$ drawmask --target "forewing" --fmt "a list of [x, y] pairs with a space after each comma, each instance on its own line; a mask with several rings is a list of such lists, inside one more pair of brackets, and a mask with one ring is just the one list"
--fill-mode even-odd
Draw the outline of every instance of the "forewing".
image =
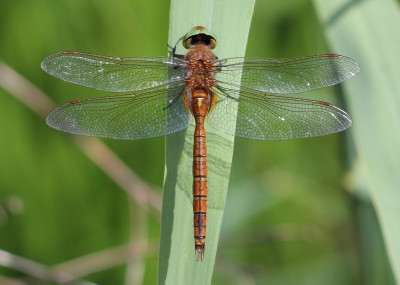
[[[346, 112], [335, 106], [326, 102], [282, 96], [271, 95], [243, 88], [240, 90], [218, 87], [214, 91], [218, 96], [218, 101], [211, 113], [208, 116], [208, 123], [215, 128], [229, 134], [245, 138], [264, 140], [283, 140], [321, 136], [341, 131], [346, 129], [351, 126], [351, 118]], [[236, 127], [234, 123], [236, 118]]]
[[344, 56], [333, 54], [327, 54], [325, 55], [315, 55], [306, 57], [279, 59], [247, 58], [230, 58], [221, 60], [216, 62], [216, 66], [219, 71], [217, 75], [217, 80], [221, 83], [234, 85], [238, 87], [240, 82], [240, 86], [272, 94], [289, 94], [298, 93], [329, 86], [337, 84], [346, 80], [356, 75], [360, 69], [358, 64], [352, 59]]
[[67, 103], [53, 110], [47, 117], [47, 124], [52, 127], [62, 131], [75, 134], [120, 139], [142, 139], [161, 136], [176, 132], [185, 128], [190, 124], [192, 119], [183, 102], [182, 97], [182, 92], [184, 92], [184, 86], [176, 85], [168, 88], [162, 86], [140, 91], [134, 93], [89, 99], [77, 100]]
[[183, 75], [183, 71], [184, 61], [167, 57], [137, 57], [133, 58], [113, 57], [93, 54], [74, 52], [59, 52], [46, 57], [42, 62], [42, 68], [50, 74], [63, 80], [73, 83], [101, 90], [113, 92], [123, 92], [139, 90], [150, 88], [173, 82], [179, 82], [184, 80]]

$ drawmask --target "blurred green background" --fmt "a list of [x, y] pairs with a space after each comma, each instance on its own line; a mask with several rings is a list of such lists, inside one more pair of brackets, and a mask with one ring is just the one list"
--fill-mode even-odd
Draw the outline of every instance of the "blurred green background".
[[[236, 139], [231, 179], [213, 280], [213, 284], [329, 284], [394, 284], [375, 214], [369, 202], [350, 193], [351, 185], [345, 142], [350, 139], [347, 132], [323, 137], [283, 142], [264, 142]], [[155, 284], [157, 279], [158, 240], [160, 233], [160, 211], [140, 206], [77, 146], [74, 139], [47, 126], [42, 118], [0, 85], [0, 249], [27, 259], [52, 269], [70, 269], [71, 275], [99, 284]], [[55, 101], [57, 105], [76, 99], [108, 95], [102, 92], [63, 82], [45, 73], [40, 67], [41, 60], [48, 55], [61, 50], [73, 50], [118, 56], [148, 56], [167, 55], [169, 2], [157, 0], [139, 1], [116, 0], [76, 1], [24, 0], [10, 1], [0, 0], [0, 59]], [[257, 1], [248, 42], [247, 57], [291, 57], [339, 51], [330, 49], [325, 45], [323, 32], [310, 0], [273, 1]], [[164, 137], [140, 141], [101, 140], [114, 152], [161, 198], [164, 170]], [[44, 278], [34, 277], [1, 263], [0, 284], [13, 281], [17, 284], [54, 284]], [[333, 103], [346, 109], [336, 87], [304, 95]], [[139, 251], [135, 242], [145, 245]], [[34, 272], [41, 272], [31, 264]]]

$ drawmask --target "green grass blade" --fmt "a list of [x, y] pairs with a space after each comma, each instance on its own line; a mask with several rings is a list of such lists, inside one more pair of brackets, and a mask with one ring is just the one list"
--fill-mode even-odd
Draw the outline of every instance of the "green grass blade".
[[378, 215], [392, 269], [396, 279], [400, 283], [400, 207], [400, 111], [400, 55], [399, 51], [400, 43], [400, 19], [398, 3], [392, 0], [370, 1], [352, 1], [344, 0], [336, 1], [314, 0], [320, 17], [325, 25], [327, 39], [332, 51], [350, 56], [357, 60], [361, 67], [361, 71], [357, 78], [344, 84], [349, 110], [354, 122], [352, 132], [356, 149], [358, 169], [354, 170], [361, 176], [362, 182], [368, 189]]
[[[164, 190], [158, 279], [159, 284], [210, 284], [212, 276], [221, 224], [228, 186], [234, 141], [233, 137], [218, 133], [206, 124], [208, 160], [208, 193], [207, 236], [204, 262], [196, 262], [194, 249], [192, 195], [192, 155], [194, 126], [189, 127], [186, 131], [166, 137], [166, 164]], [[234, 6], [230, 0], [187, 1], [183, 0], [173, 0], [171, 5], [169, 43], [172, 47], [179, 38], [195, 26], [205, 26], [217, 36], [218, 45], [214, 52], [220, 58], [236, 56], [244, 56], [254, 4], [254, 0], [244, 0], [236, 1]], [[180, 42], [177, 53], [182, 54], [186, 53]]]

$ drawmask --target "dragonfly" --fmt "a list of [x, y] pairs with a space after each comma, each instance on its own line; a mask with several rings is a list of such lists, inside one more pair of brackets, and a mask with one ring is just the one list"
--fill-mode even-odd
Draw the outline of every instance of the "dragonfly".
[[[48, 73], [65, 81], [99, 90], [119, 93], [110, 96], [75, 100], [64, 104], [51, 111], [46, 120], [47, 124], [56, 129], [73, 134], [129, 140], [144, 139], [167, 135], [183, 130], [195, 122], [193, 153], [193, 202], [195, 255], [197, 261], [204, 259], [207, 217], [207, 156], [205, 122], [221, 132], [239, 137], [260, 140], [285, 140], [321, 136], [342, 131], [350, 127], [352, 123], [350, 116], [343, 110], [338, 107], [326, 102], [295, 97], [289, 95], [338, 84], [354, 76], [361, 70], [356, 61], [348, 57], [336, 54], [325, 54], [293, 58], [273, 59], [242, 57], [218, 59], [212, 50], [217, 46], [217, 37], [203, 26], [197, 26], [192, 29], [179, 40], [168, 57], [115, 57], [71, 51], [58, 52], [47, 57], [42, 61], [42, 68]], [[186, 55], [179, 55], [174, 52], [180, 40], [187, 51]]]

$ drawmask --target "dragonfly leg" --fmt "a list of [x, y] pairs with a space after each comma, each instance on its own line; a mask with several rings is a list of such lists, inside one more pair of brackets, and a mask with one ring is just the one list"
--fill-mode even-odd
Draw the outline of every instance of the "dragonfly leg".
[[167, 45], [170, 50], [169, 52], [169, 56], [175, 58], [184, 58], [184, 55], [180, 55], [176, 53], [177, 46], [180, 41], [185, 37], [183, 35], [182, 38], [181, 36], [173, 47], [168, 44]]

